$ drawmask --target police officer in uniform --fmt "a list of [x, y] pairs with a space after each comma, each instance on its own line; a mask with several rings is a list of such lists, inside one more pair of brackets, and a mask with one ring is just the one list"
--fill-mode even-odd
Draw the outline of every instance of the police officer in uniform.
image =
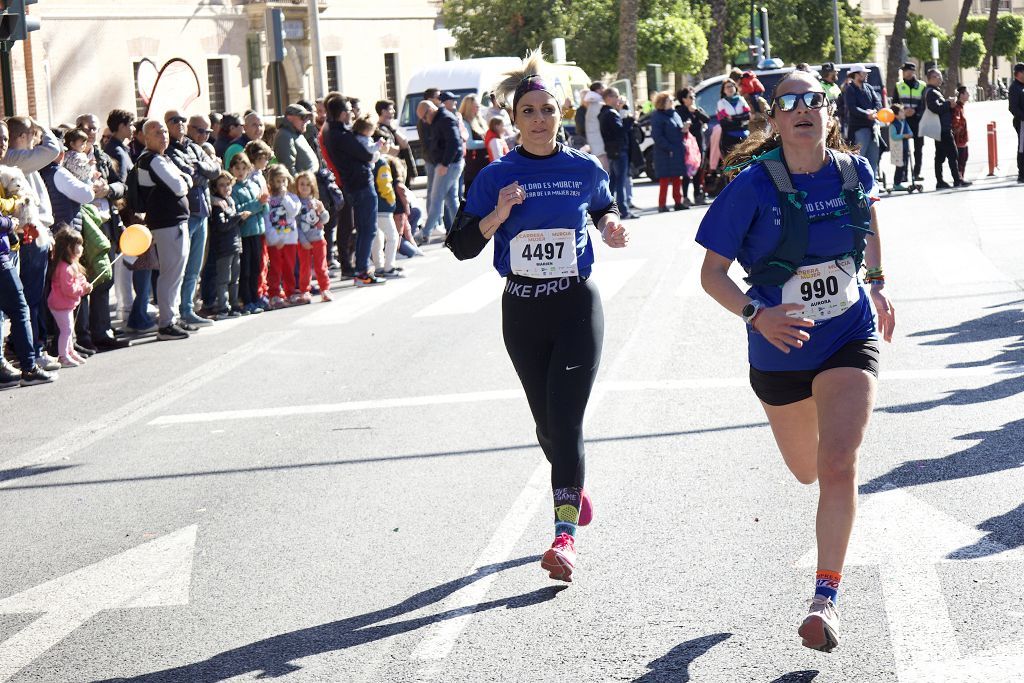
[[924, 109], [923, 98], [926, 84], [916, 79], [916, 67], [913, 63], [907, 62], [902, 65], [902, 79], [896, 83], [896, 92], [892, 102], [901, 104], [906, 112], [906, 120], [909, 124], [913, 135], [914, 158], [913, 169], [913, 181], [923, 180], [921, 173], [924, 139], [919, 132], [919, 125]]

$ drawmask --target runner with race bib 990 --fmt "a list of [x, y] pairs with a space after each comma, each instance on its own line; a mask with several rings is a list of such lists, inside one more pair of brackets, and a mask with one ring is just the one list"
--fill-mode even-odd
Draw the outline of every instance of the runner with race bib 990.
[[[696, 239], [707, 251], [701, 273], [703, 287], [718, 303], [746, 321], [751, 385], [761, 401], [785, 463], [801, 483], [820, 482], [816, 526], [818, 565], [810, 611], [797, 629], [804, 645], [827, 653], [838, 645], [837, 593], [856, 510], [856, 455], [863, 439], [874, 402], [878, 368], [878, 332], [889, 342], [895, 325], [895, 312], [885, 293], [881, 243], [873, 203], [876, 190], [873, 174], [865, 158], [847, 153], [823, 88], [812, 74], [795, 71], [778, 82], [769, 115], [770, 129], [752, 136], [733, 151], [726, 163], [733, 168], [746, 166], [717, 198], [701, 223]], [[733, 260], [741, 262], [751, 286], [745, 294], [726, 273]]]
[[582, 422], [600, 360], [603, 338], [603, 311], [598, 290], [589, 279], [594, 258], [592, 241], [587, 229], [588, 213], [608, 246], [625, 247], [629, 238], [609, 189], [609, 177], [595, 157], [556, 143], [562, 104], [545, 82], [543, 56], [539, 49], [527, 57], [521, 70], [510, 73], [494, 90], [498, 100], [511, 109], [512, 118], [521, 134], [521, 145], [483, 169], [474, 180], [445, 245], [461, 260], [476, 257], [493, 237], [495, 270], [507, 280], [502, 300], [503, 335], [507, 351], [523, 385], [535, 422], [538, 441], [551, 467], [556, 538], [540, 562], [551, 578], [571, 582], [576, 562], [576, 527], [588, 524], [593, 510], [584, 488], [584, 446]]

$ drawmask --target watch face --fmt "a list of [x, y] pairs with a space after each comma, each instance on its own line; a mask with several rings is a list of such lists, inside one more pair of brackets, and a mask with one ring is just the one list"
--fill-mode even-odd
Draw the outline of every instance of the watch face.
[[741, 312], [742, 317], [747, 318], [751, 316], [756, 312], [756, 308], [753, 303], [749, 303], [743, 308]]

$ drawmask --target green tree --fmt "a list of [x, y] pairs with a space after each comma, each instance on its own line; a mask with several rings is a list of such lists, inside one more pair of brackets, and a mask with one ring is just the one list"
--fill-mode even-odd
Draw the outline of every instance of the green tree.
[[[536, 3], [525, 0], [503, 0], [499, 3], [488, 0], [445, 0], [441, 8], [441, 17], [455, 38], [455, 49], [461, 57], [506, 56], [522, 56], [530, 49], [548, 43], [551, 39], [565, 34], [565, 29], [569, 24], [569, 10], [570, 0], [549, 0], [543, 12], [538, 12]], [[613, 59], [618, 50], [613, 50]]]
[[964, 34], [961, 47], [960, 64], [960, 68], [978, 68], [981, 64], [985, 53], [983, 37], [979, 33], [969, 32]]
[[708, 59], [708, 43], [704, 32], [696, 20], [668, 15], [660, 18], [649, 17], [638, 23], [639, 62], [643, 64], [652, 63], [660, 63], [665, 71], [688, 73], [697, 73]]
[[1009, 59], [1013, 59], [1024, 53], [1022, 49], [1024, 45], [1024, 19], [1020, 15], [1010, 14], [1004, 14], [998, 18], [997, 22], [994, 48], [995, 54]]
[[906, 38], [909, 52], [913, 56], [923, 61], [931, 61], [931, 41], [933, 37], [938, 38], [941, 45], [949, 38], [948, 34], [933, 21], [923, 16], [910, 13], [910, 26], [907, 30]]

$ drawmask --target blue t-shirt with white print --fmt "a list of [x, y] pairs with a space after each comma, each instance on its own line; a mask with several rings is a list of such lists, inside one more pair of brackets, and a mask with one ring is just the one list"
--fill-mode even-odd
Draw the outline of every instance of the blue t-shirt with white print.
[[503, 278], [511, 272], [509, 248], [511, 240], [522, 231], [558, 228], [575, 229], [576, 239], [577, 265], [580, 277], [589, 277], [594, 259], [593, 246], [587, 231], [587, 212], [604, 210], [613, 203], [608, 175], [594, 156], [560, 145], [552, 156], [538, 157], [522, 153], [518, 147], [481, 170], [470, 187], [464, 211], [479, 218], [489, 214], [496, 208], [500, 189], [517, 181], [526, 194], [526, 201], [512, 208], [508, 218], [494, 235], [494, 267]]
[[[753, 264], [773, 252], [781, 236], [781, 212], [778, 206], [778, 192], [762, 164], [754, 163], [737, 175], [715, 200], [701, 222], [696, 238], [697, 243], [726, 258], [737, 260], [748, 274]], [[811, 338], [800, 348], [791, 348], [788, 354], [781, 352], [748, 325], [748, 355], [751, 366], [762, 371], [814, 370], [850, 341], [876, 339], [875, 317], [867, 294], [861, 285], [859, 302], [839, 316], [817, 322], [814, 328], [805, 328]], [[830, 156], [829, 162], [815, 173], [790, 175], [795, 189], [806, 193], [805, 208], [810, 218], [807, 254], [801, 265], [821, 263], [851, 250], [853, 243], [853, 229], [848, 226], [849, 215], [815, 219], [846, 208], [840, 171]], [[775, 286], [753, 286], [747, 290], [747, 295], [770, 306], [781, 304], [783, 288]], [[868, 196], [874, 198], [878, 192], [868, 161], [861, 156], [853, 156], [862, 187]]]

